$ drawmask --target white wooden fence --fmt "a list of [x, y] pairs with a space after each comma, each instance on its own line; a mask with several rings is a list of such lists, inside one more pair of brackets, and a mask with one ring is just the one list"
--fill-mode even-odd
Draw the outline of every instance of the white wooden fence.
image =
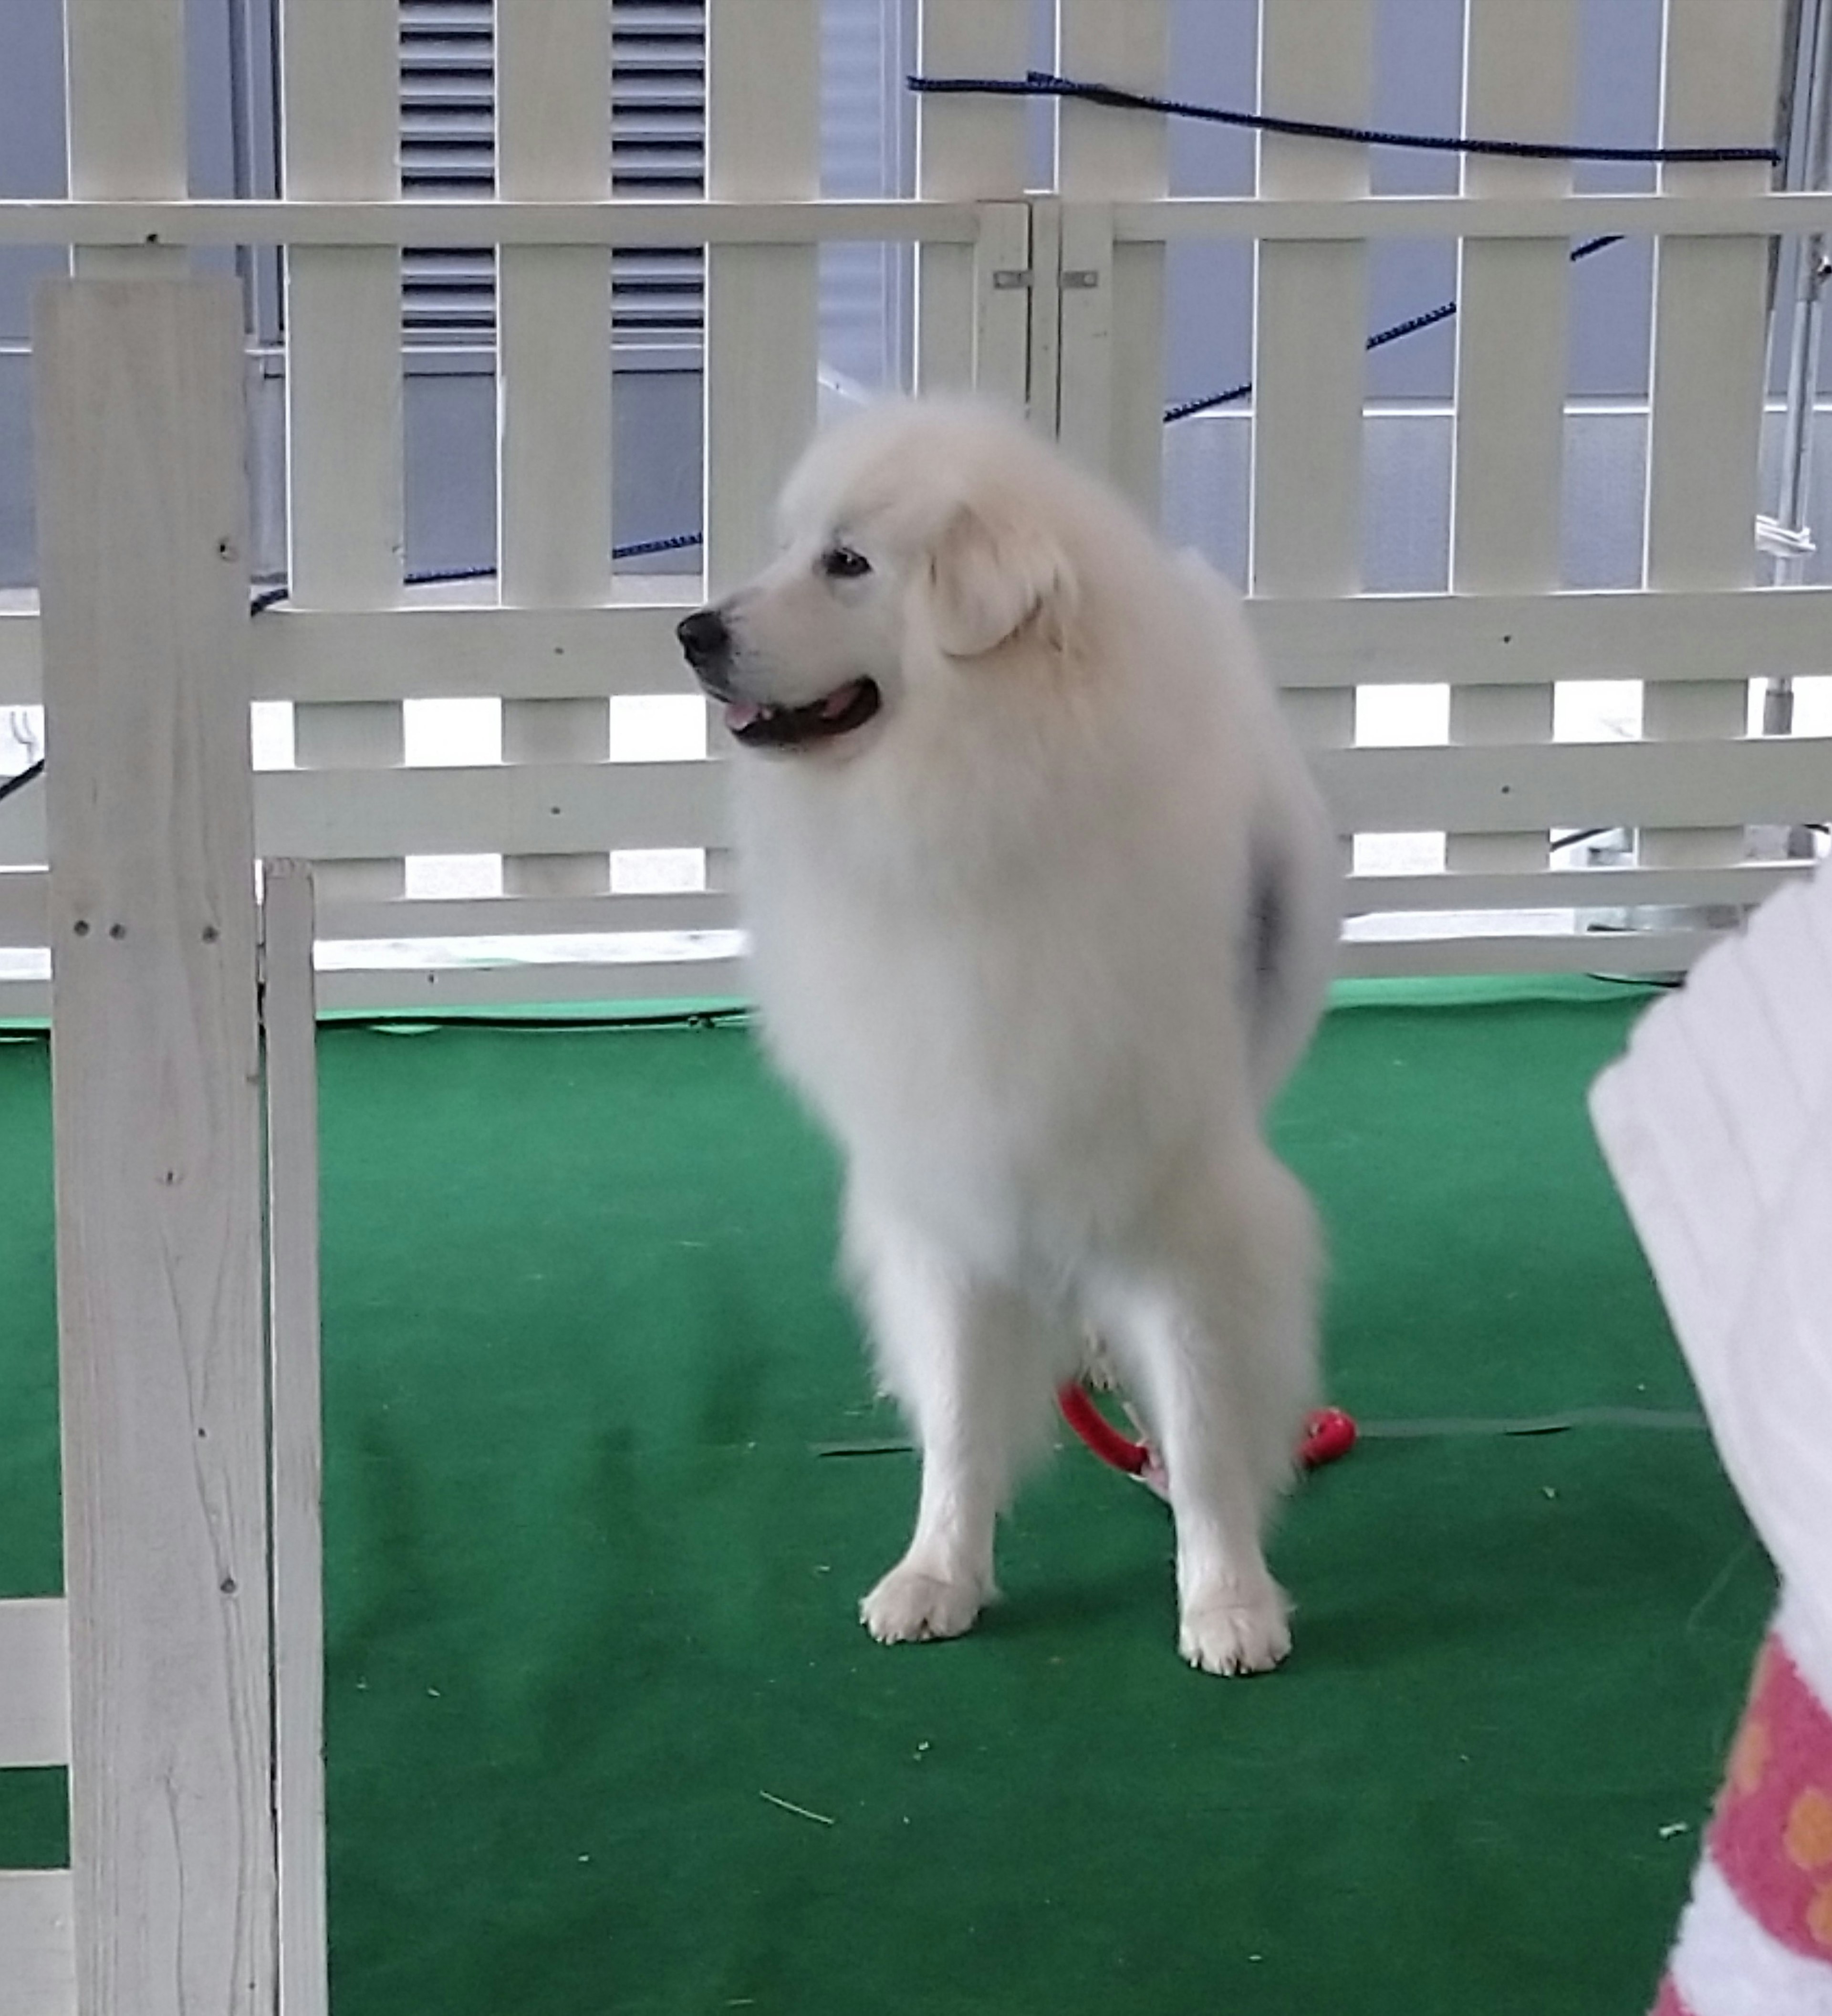
[[[282, 0], [286, 195], [277, 203], [186, 197], [183, 0], [68, 0], [70, 195], [61, 202], [0, 201], [0, 242], [72, 247], [85, 307], [69, 311], [113, 370], [108, 290], [184, 273], [189, 250], [278, 243], [287, 249], [290, 599], [245, 625], [218, 580], [188, 617], [169, 581], [202, 581], [148, 478], [147, 445], [221, 419], [149, 364], [113, 383], [108, 427], [71, 425], [47, 443], [41, 532], [48, 606], [85, 556], [124, 571], [88, 591], [113, 663], [185, 646], [295, 709], [296, 765], [255, 780], [255, 846], [320, 862], [326, 1004], [394, 1008], [496, 1001], [709, 997], [740, 992], [718, 758], [614, 761], [610, 707], [619, 697], [689, 693], [672, 639], [680, 601], [612, 580], [608, 251], [613, 245], [707, 247], [705, 577], [716, 591], [758, 560], [767, 504], [815, 412], [816, 247], [837, 239], [916, 247], [917, 380], [1023, 401], [1152, 510], [1159, 491], [1164, 247], [1192, 236], [1258, 246], [1251, 589], [1276, 672], [1348, 835], [1441, 830], [1445, 872], [1356, 878], [1360, 913], [1436, 913], [1474, 923], [1355, 941], [1363, 971], [1603, 967], [1653, 970], [1685, 964], [1707, 940], [1696, 913], [1749, 902], [1788, 870], [1744, 860], [1744, 828], [1822, 819], [1832, 809], [1832, 745], [1744, 735], [1748, 680], [1823, 666], [1832, 591], [1753, 585], [1767, 247], [1773, 235], [1832, 229], [1832, 196], [1769, 193], [1763, 171], [1723, 166], [1667, 172], [1655, 193], [1575, 196], [1562, 171], [1473, 164], [1459, 194], [1370, 197], [1362, 150], [1308, 139], [1266, 139], [1254, 199], [1167, 195], [1161, 126], [1145, 115], [1062, 106], [1054, 189], [1025, 193], [1026, 107], [1001, 98], [924, 99], [912, 200], [824, 201], [817, 194], [818, 0], [711, 0], [709, 194], [705, 202], [607, 200], [604, 136], [608, 38], [602, 0], [498, 10], [501, 196], [491, 203], [404, 204], [397, 199], [393, 0]], [[257, 1604], [224, 1636], [211, 1591], [233, 1607], [221, 1550], [268, 1559], [284, 1528], [310, 1582], [310, 1478], [262, 1493], [250, 1484], [247, 1353], [211, 1401], [240, 1445], [227, 1525], [196, 1497], [128, 1532], [162, 1497], [195, 1424], [181, 1409], [157, 1437], [110, 1431], [132, 1389], [111, 1373], [67, 1417], [71, 1608], [0, 1601], [0, 1767], [69, 1760], [76, 1704], [76, 1873], [0, 1876], [0, 2013], [69, 2016], [81, 1961], [85, 2011], [247, 2011], [283, 2003], [304, 2016], [322, 1985], [311, 1870], [287, 1950], [305, 1956], [290, 1998], [237, 1944], [277, 1910], [272, 1815], [248, 1802], [289, 1741], [250, 1676], [290, 1654]], [[489, 600], [402, 589], [399, 254], [403, 244], [501, 247], [499, 571]], [[1424, 597], [1359, 594], [1368, 243], [1385, 236], [1462, 243], [1451, 591]], [[1646, 589], [1586, 594], [1556, 586], [1567, 250], [1572, 239], [1614, 231], [1658, 240]], [[1669, 142], [1765, 141], [1772, 118], [1782, 0], [1668, 0], [1664, 132]], [[101, 826], [59, 833], [62, 883], [33, 866], [47, 855], [44, 797], [28, 792], [0, 807], [0, 947], [45, 948], [77, 915], [75, 873], [131, 887], [135, 772], [104, 734], [115, 769]], [[1469, 0], [1467, 119], [1471, 128], [1565, 139], [1574, 5]], [[1372, 0], [1261, 0], [1261, 69], [1269, 108], [1354, 121], [1369, 102]], [[190, 1886], [117, 1886], [154, 1784], [109, 1774], [149, 1717], [242, 1830], [200, 1846]], [[1150, 90], [1164, 85], [1168, 0], [1059, 0], [1059, 69]], [[85, 1276], [86, 1233], [108, 1222], [108, 1144], [160, 1139], [65, 1074], [59, 1155], [88, 1186], [59, 1198], [66, 1301]], [[930, 74], [1013, 76], [1024, 67], [1028, 0], [924, 0], [922, 63]], [[460, 770], [403, 763], [405, 704], [486, 696], [504, 705], [503, 762]], [[1441, 681], [1453, 689], [1443, 747], [1358, 747], [1356, 688]], [[1551, 693], [1564, 679], [1647, 683], [1643, 739], [1599, 746], [1552, 740]], [[257, 1196], [253, 1103], [202, 1114], [226, 1130], [228, 1215], [210, 1230], [246, 1289]], [[33, 610], [0, 614], [0, 705], [36, 703], [56, 653]], [[506, 858], [500, 897], [408, 896], [410, 855], [494, 853]], [[1639, 866], [1578, 876], [1551, 867], [1556, 829], [1627, 826], [1642, 834]], [[693, 850], [704, 887], [662, 895], [614, 887], [626, 849]], [[1610, 937], [1525, 929], [1516, 913], [1639, 909], [1668, 927]], [[171, 1625], [190, 1649], [213, 1645], [196, 1689], [123, 1664]], [[153, 808], [171, 798], [171, 723], [153, 716], [137, 772]], [[96, 1635], [116, 1590], [129, 1614], [164, 1589], [177, 1607], [125, 1638]], [[85, 959], [110, 947], [85, 934], [59, 1031], [81, 1044]], [[52, 723], [51, 763], [77, 762], [85, 729], [76, 710]], [[38, 1012], [41, 979], [0, 983], [0, 1012]], [[122, 1504], [123, 1449], [137, 1448], [147, 1496]], [[243, 896], [225, 888], [235, 951], [252, 927]], [[222, 998], [236, 1042], [250, 1036], [245, 990]], [[91, 538], [85, 511], [106, 493], [113, 542]]]
[[[768, 497], [815, 416], [816, 247], [846, 239], [916, 247], [918, 382], [979, 383], [1011, 396], [1157, 509], [1165, 245], [1182, 239], [1253, 241], [1258, 247], [1251, 580], [1265, 643], [1348, 835], [1443, 831], [1448, 873], [1358, 877], [1351, 908], [1387, 920], [1346, 948], [1350, 971], [1681, 967], [1724, 918], [1789, 870], [1746, 860], [1745, 829], [1822, 819], [1832, 808], [1832, 751], [1818, 738], [1746, 739], [1748, 682], [1822, 669], [1827, 590], [1752, 591], [1769, 242], [1832, 219], [1832, 197], [1769, 193], [1763, 165], [1671, 167], [1649, 195], [1573, 196], [1564, 165], [1472, 160], [1454, 196], [1369, 197], [1366, 148], [1269, 136], [1254, 198], [1168, 196], [1163, 121], [1081, 103], [1057, 108], [1055, 193], [1026, 197], [1024, 100], [924, 98], [913, 200], [837, 202], [817, 195], [817, 0], [711, 0], [707, 200], [607, 200], [607, 31], [601, 0], [498, 10], [498, 201], [399, 202], [393, 0], [283, 5], [285, 200], [241, 204], [185, 199], [181, 6], [156, 0], [131, 12], [70, 0], [71, 200], [0, 203], [0, 242], [70, 243], [84, 271], [182, 265], [187, 247], [254, 243], [286, 247], [290, 599], [254, 625], [252, 697], [293, 704], [295, 765], [257, 780], [261, 848], [319, 861], [326, 1004], [356, 1006], [741, 994], [716, 729], [711, 754], [629, 762], [608, 722], [623, 697], [689, 693], [671, 628], [700, 581], [610, 576], [606, 271], [610, 247], [702, 241], [708, 247], [704, 560], [715, 589], [759, 556]], [[403, 243], [501, 247], [498, 579], [483, 591], [402, 589], [399, 250]], [[1367, 246], [1393, 236], [1461, 243], [1451, 592], [1419, 596], [1360, 594]], [[1569, 243], [1607, 231], [1659, 242], [1643, 592], [1560, 594], [1556, 586]], [[1662, 139], [1761, 145], [1772, 128], [1783, 0], [1668, 0]], [[1467, 0], [1467, 128], [1569, 140], [1576, 6]], [[1262, 0], [1261, 92], [1269, 109], [1353, 121], [1370, 106], [1373, 0]], [[1169, 0], [1060, 0], [1058, 68], [1136, 88], [1164, 88]], [[927, 0], [920, 62], [930, 75], [1018, 75], [1027, 54], [1025, 0]], [[502, 763], [438, 769], [404, 762], [403, 702], [480, 696], [502, 703]], [[1441, 681], [1452, 689], [1448, 747], [1357, 747], [1355, 689]], [[1559, 682], [1645, 681], [1641, 738], [1599, 747], [1552, 739]], [[502, 895], [410, 898], [406, 856], [501, 855]], [[0, 707], [38, 698], [37, 622], [29, 608], [0, 617]], [[1637, 865], [1575, 875], [1548, 835], [1595, 826], [1639, 830]], [[44, 945], [42, 876], [0, 873], [0, 947]], [[45, 855], [40, 809], [27, 794], [0, 809], [0, 867], [28, 867]], [[687, 888], [632, 894], [620, 858], [646, 849], [688, 850]], [[41, 1012], [45, 985], [14, 952], [0, 1011]], [[1600, 943], [1572, 924], [1596, 913], [1666, 924]]]

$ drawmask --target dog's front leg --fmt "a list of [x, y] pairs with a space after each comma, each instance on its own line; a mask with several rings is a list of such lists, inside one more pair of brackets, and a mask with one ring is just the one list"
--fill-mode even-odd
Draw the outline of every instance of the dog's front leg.
[[1025, 1323], [1009, 1297], [974, 1280], [954, 1259], [896, 1214], [865, 1204], [855, 1193], [848, 1206], [848, 1251], [872, 1327], [883, 1384], [901, 1403], [918, 1439], [923, 1466], [916, 1528], [906, 1553], [861, 1602], [862, 1621], [884, 1643], [945, 1638], [966, 1633], [994, 1591], [993, 1549], [995, 1521], [1010, 1492], [1018, 1453], [1048, 1417], [1048, 1372], [1025, 1348]]

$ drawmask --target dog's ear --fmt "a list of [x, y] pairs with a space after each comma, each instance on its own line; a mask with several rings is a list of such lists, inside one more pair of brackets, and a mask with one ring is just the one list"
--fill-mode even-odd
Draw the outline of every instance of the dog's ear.
[[1059, 642], [1074, 603], [1074, 582], [1068, 558], [1047, 529], [1016, 510], [1002, 510], [995, 504], [977, 502], [962, 505], [945, 524], [930, 553], [930, 598], [937, 641], [948, 655], [968, 658], [991, 652], [1028, 625], [1038, 625]]

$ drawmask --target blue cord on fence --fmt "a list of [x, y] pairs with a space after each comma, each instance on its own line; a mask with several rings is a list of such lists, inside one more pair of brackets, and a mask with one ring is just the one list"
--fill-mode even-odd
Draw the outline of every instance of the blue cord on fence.
[[[1459, 309], [1455, 299], [1376, 333], [1367, 339], [1363, 347], [1369, 353], [1455, 317]], [[1182, 401], [1168, 409], [1163, 417], [1168, 425], [1244, 399], [1251, 394], [1254, 382], [1250, 379], [1218, 394]], [[1582, 243], [1570, 252], [1569, 259], [1574, 264], [1622, 240], [1620, 234], [1603, 236]]]
[[1179, 100], [1031, 70], [1023, 78], [941, 77], [911, 74], [905, 80], [912, 92], [932, 95], [981, 95], [1073, 99], [1118, 109], [1143, 110], [1276, 135], [1427, 151], [1535, 160], [1650, 164], [1778, 163], [1781, 155], [1773, 146], [1684, 146], [1641, 148], [1588, 146], [1395, 131], [1343, 124], [1304, 120]]
[[44, 772], [45, 767], [45, 758], [40, 758], [16, 773], [0, 779], [0, 801], [3, 801], [31, 783]]
[[[697, 547], [703, 543], [703, 535], [694, 531], [614, 545], [611, 551], [614, 561]], [[404, 578], [405, 586], [442, 585], [469, 580], [495, 578], [498, 570], [492, 565], [457, 569], [411, 572]], [[288, 598], [290, 588], [283, 582], [263, 586], [251, 600], [250, 614], [258, 615]]]

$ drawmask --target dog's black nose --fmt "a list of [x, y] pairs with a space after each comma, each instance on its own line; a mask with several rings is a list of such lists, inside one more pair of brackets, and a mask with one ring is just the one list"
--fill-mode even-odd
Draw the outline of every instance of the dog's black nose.
[[689, 662], [698, 666], [723, 653], [729, 644], [730, 635], [725, 620], [716, 608], [707, 607], [695, 610], [678, 623], [676, 635]]

